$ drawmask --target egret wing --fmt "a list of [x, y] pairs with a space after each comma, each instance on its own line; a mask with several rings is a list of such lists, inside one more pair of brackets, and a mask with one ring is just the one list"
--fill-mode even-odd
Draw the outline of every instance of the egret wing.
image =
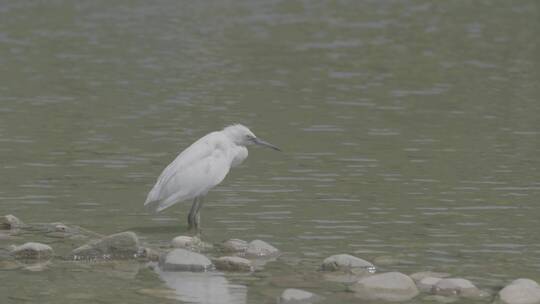
[[145, 205], [154, 202], [158, 202], [157, 211], [163, 210], [178, 202], [206, 194], [210, 189], [220, 183], [225, 177], [230, 169], [231, 159], [228, 153], [218, 145], [214, 144], [216, 139], [211, 137], [204, 141], [199, 140], [179, 155], [162, 173], [153, 189], [149, 194]]

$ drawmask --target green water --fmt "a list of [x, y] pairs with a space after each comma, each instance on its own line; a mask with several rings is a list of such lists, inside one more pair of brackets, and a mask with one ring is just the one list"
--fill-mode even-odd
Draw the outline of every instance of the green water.
[[[144, 243], [161, 247], [174, 237], [185, 233], [188, 204], [176, 206], [157, 216], [146, 212], [142, 204], [157, 175], [179, 152], [202, 135], [236, 121], [248, 125], [257, 135], [283, 148], [283, 153], [253, 148], [247, 161], [233, 171], [207, 198], [202, 214], [203, 236], [209, 243], [231, 238], [264, 239], [284, 251], [282, 257], [255, 274], [165, 278], [134, 262], [123, 266], [83, 265], [54, 261], [45, 271], [0, 270], [0, 303], [149, 303], [157, 300], [143, 290], [175, 288], [177, 299], [158, 299], [164, 303], [216, 301], [235, 303], [272, 303], [285, 287], [303, 288], [325, 296], [328, 303], [356, 301], [343, 285], [327, 281], [317, 271], [322, 259], [332, 254], [350, 253], [371, 261], [390, 256], [395, 262], [380, 269], [409, 273], [425, 270], [444, 271], [470, 279], [481, 288], [494, 289], [515, 278], [526, 277], [540, 281], [540, 241], [538, 221], [540, 214], [540, 122], [539, 56], [540, 8], [536, 1], [137, 1], [0, 1], [0, 214], [13, 213], [26, 222], [65, 222], [105, 234], [128, 230], [136, 231]], [[23, 238], [0, 239], [0, 245], [20, 244]], [[213, 295], [201, 296], [212, 285]]]

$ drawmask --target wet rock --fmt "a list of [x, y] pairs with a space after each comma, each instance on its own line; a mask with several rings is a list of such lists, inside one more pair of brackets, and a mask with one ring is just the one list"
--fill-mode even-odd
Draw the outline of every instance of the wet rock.
[[14, 229], [22, 227], [24, 224], [22, 221], [13, 215], [9, 214], [2, 217], [0, 221], [0, 229]]
[[422, 271], [424, 272], [419, 272], [411, 274], [410, 277], [417, 283], [426, 277], [439, 278], [445, 278], [450, 277], [450, 274], [448, 273], [438, 272], [426, 271]]
[[459, 296], [471, 298], [479, 298], [483, 296], [483, 292], [478, 289], [473, 283], [468, 280], [461, 278], [444, 278], [439, 281], [434, 285], [432, 289], [432, 293], [439, 295], [448, 296]]
[[529, 279], [519, 279], [512, 282], [501, 290], [499, 293], [498, 303], [505, 304], [540, 304], [540, 287], [537, 282]]
[[339, 255], [334, 255], [327, 258], [323, 262], [321, 266], [322, 270], [328, 271], [345, 270], [355, 268], [361, 268], [366, 269], [371, 272], [375, 270], [375, 266], [371, 263], [367, 261], [357, 257], [346, 254], [337, 254]]
[[171, 242], [171, 246], [175, 248], [183, 248], [198, 252], [207, 250], [212, 248], [212, 245], [204, 242], [199, 238], [195, 236], [194, 237], [188, 236], [176, 236]]
[[164, 271], [186, 271], [199, 272], [208, 270], [212, 268], [212, 262], [205, 256], [201, 254], [184, 249], [174, 249], [166, 254], [162, 255], [159, 262], [160, 268]]
[[224, 256], [226, 257], [222, 257], [212, 260], [217, 269], [223, 271], [249, 272], [254, 270], [251, 261], [245, 258], [229, 256]]
[[279, 304], [302, 304], [315, 303], [320, 301], [324, 299], [323, 297], [317, 295], [310, 292], [299, 289], [290, 288], [283, 291], [277, 302]]
[[431, 292], [436, 284], [443, 279], [441, 278], [429, 277], [425, 277], [420, 280], [421, 281], [416, 282], [418, 289], [423, 292]]
[[71, 252], [74, 259], [86, 259], [90, 258], [95, 259], [117, 259], [136, 258], [139, 251], [139, 241], [137, 235], [133, 232], [123, 232], [104, 237], [101, 239], [93, 241], [75, 249]]
[[247, 256], [258, 257], [270, 257], [279, 255], [279, 250], [271, 245], [263, 241], [259, 240], [254, 240], [248, 244], [248, 246], [245, 252]]
[[143, 247], [145, 248], [140, 248], [138, 254], [138, 258], [142, 259], [143, 260], [151, 261], [155, 262], [159, 261], [160, 255], [161, 255], [158, 251], [151, 248]]
[[219, 245], [220, 249], [225, 252], [237, 253], [244, 252], [247, 250], [248, 246], [248, 242], [238, 239], [229, 239]]
[[350, 289], [356, 293], [354, 295], [364, 300], [375, 301], [381, 301], [398, 302], [407, 301], [415, 297], [419, 292], [413, 280], [406, 275], [398, 272], [389, 272], [387, 273], [377, 274], [363, 278], [351, 286]]
[[40, 243], [34, 242], [29, 242], [19, 246], [13, 247], [11, 251], [11, 255], [18, 259], [38, 259], [42, 260], [45, 259], [49, 259], [53, 256], [54, 252], [52, 248], [48, 245]]
[[48, 269], [48, 267], [50, 264], [49, 260], [45, 262], [42, 262], [26, 264], [23, 264], [23, 269], [27, 271], [36, 272], [40, 272]]
[[0, 270], [14, 270], [19, 268], [23, 266], [22, 265], [13, 259], [9, 259], [5, 260], [0, 260]]

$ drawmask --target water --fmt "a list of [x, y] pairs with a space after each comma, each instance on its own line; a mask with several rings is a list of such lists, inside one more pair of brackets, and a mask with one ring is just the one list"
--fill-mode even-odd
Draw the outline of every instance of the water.
[[[258, 135], [283, 148], [284, 153], [252, 148], [248, 161], [208, 196], [202, 215], [204, 239], [213, 243], [229, 238], [264, 239], [284, 251], [284, 256], [253, 275], [216, 275], [189, 280], [200, 287], [187, 287], [179, 277], [167, 279], [135, 263], [124, 267], [53, 262], [46, 271], [0, 271], [2, 302], [87, 303], [118, 301], [144, 304], [157, 298], [145, 290], [162, 290], [162, 303], [210, 299], [185, 292], [212, 286], [216, 294], [207, 296], [242, 303], [270, 303], [287, 287], [304, 288], [326, 296], [328, 302], [356, 302], [342, 285], [324, 280], [316, 271], [325, 256], [346, 252], [370, 260], [389, 257], [396, 262], [380, 268], [408, 273], [424, 270], [446, 271], [470, 279], [482, 288], [492, 289], [520, 276], [540, 280], [540, 239], [538, 232], [540, 185], [540, 102], [537, 46], [539, 10], [536, 1], [458, 1], [435, 3], [428, 1], [337, 1], [325, 3], [302, 1], [90, 1], [1, 1], [0, 10], [0, 214], [13, 213], [27, 222], [66, 222], [105, 234], [127, 230], [135, 230], [146, 243], [161, 246], [185, 230], [188, 205], [177, 206], [157, 216], [147, 213], [141, 204], [158, 175], [177, 153], [200, 136], [234, 122], [245, 123]], [[3, 247], [23, 240], [1, 240]]]

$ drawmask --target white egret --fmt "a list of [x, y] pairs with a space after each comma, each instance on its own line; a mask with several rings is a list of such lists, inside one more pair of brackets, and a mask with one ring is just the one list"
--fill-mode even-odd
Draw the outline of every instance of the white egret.
[[193, 203], [188, 216], [188, 224], [190, 229], [199, 229], [200, 223], [200, 212], [203, 202], [203, 198], [212, 188], [221, 183], [231, 168], [237, 166], [247, 158], [248, 152], [246, 146], [254, 144], [268, 147], [280, 151], [277, 147], [256, 137], [248, 128], [240, 124], [236, 124], [224, 128], [223, 130], [210, 133], [199, 139], [179, 154], [174, 161], [165, 168], [150, 191], [144, 204], [146, 206], [154, 207], [157, 213], [179, 202], [193, 199]]

